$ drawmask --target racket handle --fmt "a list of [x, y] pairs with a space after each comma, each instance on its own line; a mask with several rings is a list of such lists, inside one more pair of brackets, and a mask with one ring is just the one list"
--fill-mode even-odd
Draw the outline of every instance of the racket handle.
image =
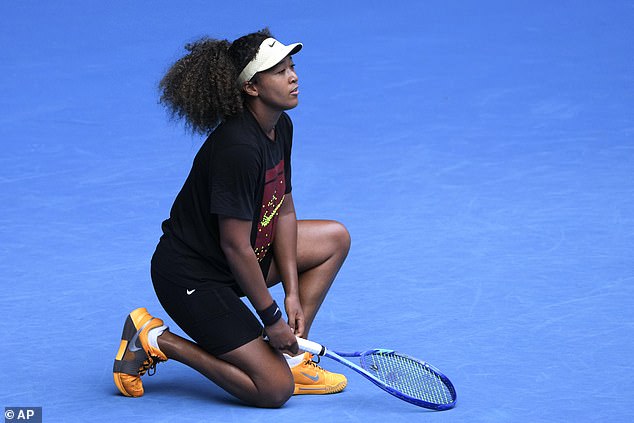
[[322, 345], [315, 342], [304, 339], [303, 338], [297, 337], [298, 344], [300, 349], [315, 354], [319, 356], [323, 356], [326, 352], [326, 348]]

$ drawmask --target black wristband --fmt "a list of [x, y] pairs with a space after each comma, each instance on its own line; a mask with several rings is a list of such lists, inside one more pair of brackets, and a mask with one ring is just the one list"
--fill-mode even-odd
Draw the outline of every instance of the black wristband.
[[263, 310], [256, 310], [264, 326], [270, 326], [277, 322], [282, 317], [282, 313], [279, 307], [274, 300], [270, 306]]

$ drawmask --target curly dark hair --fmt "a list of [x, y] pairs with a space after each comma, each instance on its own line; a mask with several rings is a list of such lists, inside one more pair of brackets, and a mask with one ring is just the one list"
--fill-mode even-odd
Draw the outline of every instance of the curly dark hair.
[[272, 36], [267, 27], [259, 31], [240, 37], [232, 43], [227, 40], [220, 40], [204, 37], [185, 46], [188, 53], [172, 65], [159, 83], [160, 101], [168, 110], [173, 118], [185, 120], [185, 126], [193, 132], [205, 135], [211, 133], [222, 121], [243, 111], [244, 105], [244, 95], [237, 83], [238, 74], [255, 56], [262, 41]]

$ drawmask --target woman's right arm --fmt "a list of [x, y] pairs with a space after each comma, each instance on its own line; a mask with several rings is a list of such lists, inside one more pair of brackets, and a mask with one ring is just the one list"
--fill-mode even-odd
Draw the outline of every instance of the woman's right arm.
[[[234, 218], [219, 216], [220, 245], [226, 257], [231, 270], [239, 286], [256, 310], [264, 310], [272, 304], [273, 300], [265, 281], [256, 256], [250, 242], [252, 222]], [[282, 318], [273, 324], [265, 327], [271, 346], [276, 349], [290, 351], [297, 354], [298, 347], [296, 339], [290, 327]]]

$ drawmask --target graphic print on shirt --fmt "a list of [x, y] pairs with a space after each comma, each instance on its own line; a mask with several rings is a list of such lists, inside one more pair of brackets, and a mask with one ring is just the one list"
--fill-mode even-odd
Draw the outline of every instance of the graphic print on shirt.
[[263, 259], [273, 241], [276, 222], [277, 222], [278, 212], [284, 200], [284, 196], [286, 188], [285, 185], [284, 160], [281, 160], [275, 167], [266, 171], [265, 176], [265, 180], [260, 217], [258, 224], [254, 250], [259, 262]]

